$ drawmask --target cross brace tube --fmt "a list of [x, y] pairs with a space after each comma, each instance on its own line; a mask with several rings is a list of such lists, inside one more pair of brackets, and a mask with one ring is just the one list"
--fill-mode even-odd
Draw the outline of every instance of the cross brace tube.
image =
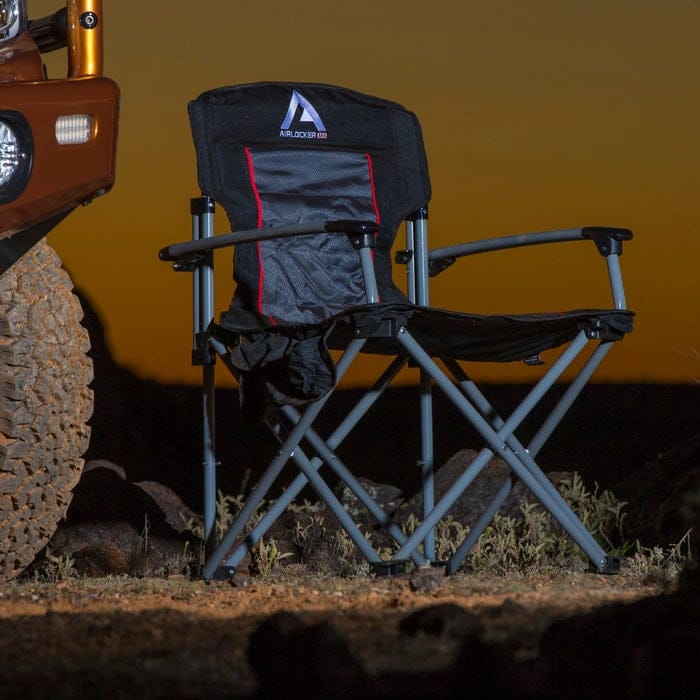
[[402, 558], [415, 547], [446, 513], [460, 494], [464, 491], [495, 453], [499, 454], [587, 555], [593, 566], [600, 570], [608, 566], [608, 557], [553, 486], [551, 491], [540, 482], [540, 478], [551, 484], [527, 453], [517, 454], [507, 443], [513, 432], [588, 342], [585, 331], [581, 331], [499, 430], [495, 430], [412, 337], [406, 329], [401, 328], [396, 339], [414, 360], [426, 370], [455, 406], [471, 423], [491, 447], [484, 448], [472, 463], [446, 493], [430, 514], [414, 532], [396, 554], [396, 558]]

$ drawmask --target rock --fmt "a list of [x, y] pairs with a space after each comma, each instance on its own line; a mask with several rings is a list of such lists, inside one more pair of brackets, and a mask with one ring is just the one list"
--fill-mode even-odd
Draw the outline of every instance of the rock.
[[[505, 461], [499, 458], [492, 458], [475, 478], [470, 485], [458, 498], [448, 512], [457, 522], [471, 526], [478, 520], [485, 508], [494, 498], [511, 471]], [[456, 453], [443, 465], [435, 471], [435, 498], [436, 504], [448, 490], [470, 465], [477, 455], [476, 450], [464, 449]], [[502, 515], [519, 516], [521, 505], [528, 501], [534, 501], [534, 497], [521, 481], [516, 481], [509, 495], [504, 502], [499, 511]], [[404, 522], [413, 516], [420, 520], [422, 516], [422, 495], [420, 492], [399, 506], [394, 519], [398, 522]], [[568, 472], [554, 472], [547, 475], [555, 484], [573, 475]]]
[[[678, 543], [691, 527], [700, 513], [700, 433], [649, 461], [640, 469], [630, 474], [613, 489], [616, 495], [627, 502], [624, 530], [625, 538], [631, 541], [639, 540], [646, 545], [652, 544], [665, 545]], [[690, 543], [698, 554], [698, 537], [692, 538]]]
[[75, 559], [74, 567], [81, 575], [96, 576], [126, 574], [135, 575], [180, 573], [188, 567], [198, 555], [201, 542], [176, 521], [181, 513], [192, 513], [169, 488], [154, 482], [135, 484], [128, 482], [121, 467], [105, 460], [95, 460], [88, 463], [89, 467], [74, 490], [66, 521], [60, 524], [48, 545], [53, 556], [66, 556]]
[[[384, 511], [390, 515], [399, 507], [403, 499], [402, 491], [397, 487], [392, 485], [377, 483], [362, 476], [359, 481], [362, 486]], [[356, 523], [372, 527], [376, 524], [376, 520], [348, 486], [341, 482], [336, 490], [336, 494], [344, 508], [350, 515]]]
[[167, 575], [171, 573], [182, 573], [191, 562], [191, 556], [198, 550], [183, 537], [164, 537], [157, 535], [150, 536], [143, 531], [138, 532], [127, 522], [99, 522], [94, 521], [75, 524], [64, 524], [59, 527], [51, 540], [49, 547], [53, 556], [66, 556], [74, 559], [74, 568], [81, 575], [95, 577], [125, 574], [140, 576], [155, 574]]
[[126, 480], [126, 473], [124, 468], [108, 460], [101, 460], [90, 460], [85, 463], [83, 470], [83, 474], [93, 469], [102, 468], [111, 470], [118, 474], [122, 479]]
[[[120, 524], [114, 524], [109, 527], [112, 532], [107, 536], [102, 535], [95, 541], [88, 542], [83, 547], [76, 549], [75, 540], [81, 536], [69, 529], [61, 531], [63, 536], [52, 542], [56, 554], [72, 556], [74, 562], [73, 567], [80, 576], [94, 577], [94, 578], [112, 575], [129, 575], [133, 568], [133, 541], [127, 546], [117, 544], [116, 539], [124, 539], [115, 530], [120, 529]], [[133, 536], [133, 531], [127, 526], [129, 534]]]
[[339, 698], [362, 697], [366, 695], [369, 678], [362, 665], [351, 653], [346, 643], [331, 623], [325, 621], [314, 625], [307, 625], [293, 613], [280, 612], [264, 620], [252, 634], [249, 643], [248, 657], [250, 665], [258, 677], [260, 698], [300, 697], [309, 698]]
[[68, 510], [66, 519], [69, 524], [88, 522], [128, 522], [137, 533], [142, 531], [147, 524], [151, 534], [170, 535], [176, 532], [166, 521], [166, 515], [157, 502], [143, 489], [126, 480], [113, 467], [100, 465], [92, 468], [83, 474], [73, 493], [73, 498]]
[[163, 512], [167, 523], [177, 532], [182, 532], [191, 528], [190, 524], [198, 518], [197, 514], [185, 504], [175, 492], [167, 486], [155, 481], [142, 481], [134, 483], [134, 485], [144, 490], [158, 505]]
[[461, 607], [452, 603], [445, 603], [424, 608], [413, 613], [402, 619], [399, 624], [399, 629], [405, 634], [413, 636], [421, 632], [425, 634], [438, 637], [463, 638], [474, 636], [479, 637], [483, 631], [482, 625], [478, 617], [466, 611]]
[[420, 593], [426, 593], [438, 590], [444, 583], [446, 571], [444, 567], [417, 567], [412, 573], [409, 579], [409, 587], [413, 592]]
[[241, 571], [236, 571], [233, 576], [229, 580], [229, 584], [234, 588], [247, 588], [251, 586], [252, 581], [251, 577], [248, 573]]

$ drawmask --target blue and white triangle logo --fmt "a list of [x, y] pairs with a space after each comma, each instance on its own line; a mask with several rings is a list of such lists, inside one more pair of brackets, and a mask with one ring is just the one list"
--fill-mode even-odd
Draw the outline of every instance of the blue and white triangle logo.
[[328, 135], [322, 119], [311, 103], [297, 91], [293, 90], [288, 109], [285, 117], [280, 127], [280, 138], [309, 139], [326, 139]]

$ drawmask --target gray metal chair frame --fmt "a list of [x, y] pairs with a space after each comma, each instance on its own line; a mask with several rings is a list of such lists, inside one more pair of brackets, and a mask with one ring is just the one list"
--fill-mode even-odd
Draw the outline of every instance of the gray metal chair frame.
[[[505, 460], [515, 477], [523, 482], [587, 556], [592, 572], [613, 573], [619, 569], [619, 560], [605, 552], [536, 463], [535, 458], [611, 348], [612, 340], [596, 337], [595, 331], [581, 330], [508, 417], [501, 417], [460, 365], [452, 359], [442, 359], [442, 367], [427, 354], [406, 328], [400, 328], [395, 336], [405, 353], [395, 359], [329, 437], [323, 439], [312, 427], [332, 393], [300, 410], [287, 405], [281, 408], [276, 422], [269, 425], [281, 445], [234, 523], [220, 542], [216, 542], [216, 455], [214, 429], [216, 357], [235, 375], [225, 346], [210, 329], [214, 318], [214, 283], [213, 250], [249, 241], [336, 231], [333, 222], [308, 223], [214, 235], [214, 200], [205, 196], [192, 200], [192, 241], [170, 245], [160, 251], [160, 259], [174, 261], [174, 269], [193, 272], [194, 364], [203, 365], [203, 439], [205, 559], [202, 574], [205, 579], [229, 576], [307, 484], [311, 484], [378, 574], [399, 572], [410, 559], [415, 565], [442, 564], [448, 573], [457, 571], [512, 489], [513, 479], [509, 477], [448, 562], [435, 562], [434, 527], [495, 454]], [[410, 361], [418, 365], [422, 448], [420, 458], [424, 519], [411, 535], [404, 534], [368, 493], [334, 451], [379, 398], [404, 365]], [[428, 250], [428, 219], [426, 207], [405, 220], [406, 250], [398, 256], [407, 267], [407, 292], [410, 303], [429, 306], [429, 279], [462, 257], [525, 246], [587, 240], [594, 242], [605, 261], [615, 310], [627, 309], [619, 261], [623, 241], [633, 237], [627, 229], [589, 227], [506, 236]], [[432, 391], [437, 386], [484, 439], [486, 446], [436, 504], [434, 497], [433, 413]], [[350, 517], [318, 470], [325, 465], [344, 482], [397, 543], [392, 561], [383, 561]], [[529, 443], [524, 447], [514, 433], [571, 363], [592, 342], [588, 359]], [[288, 461], [292, 460], [300, 472], [257, 524], [246, 532], [247, 525]], [[369, 303], [378, 301], [371, 252], [370, 236], [359, 223], [356, 237]], [[362, 349], [366, 339], [351, 340], [337, 365], [338, 382]], [[316, 454], [309, 458], [301, 445], [309, 445]]]

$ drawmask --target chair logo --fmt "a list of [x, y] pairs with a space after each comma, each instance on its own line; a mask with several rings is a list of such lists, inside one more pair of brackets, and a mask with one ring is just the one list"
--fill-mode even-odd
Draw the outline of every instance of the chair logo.
[[[309, 139], [326, 139], [328, 135], [326, 128], [321, 118], [316, 110], [310, 102], [295, 90], [293, 90], [288, 109], [285, 117], [280, 127], [280, 138]], [[293, 130], [292, 125], [295, 120], [298, 124], [299, 128]], [[295, 118], [299, 110], [302, 110], [300, 115], [296, 120]], [[307, 125], [315, 127], [312, 131]]]

